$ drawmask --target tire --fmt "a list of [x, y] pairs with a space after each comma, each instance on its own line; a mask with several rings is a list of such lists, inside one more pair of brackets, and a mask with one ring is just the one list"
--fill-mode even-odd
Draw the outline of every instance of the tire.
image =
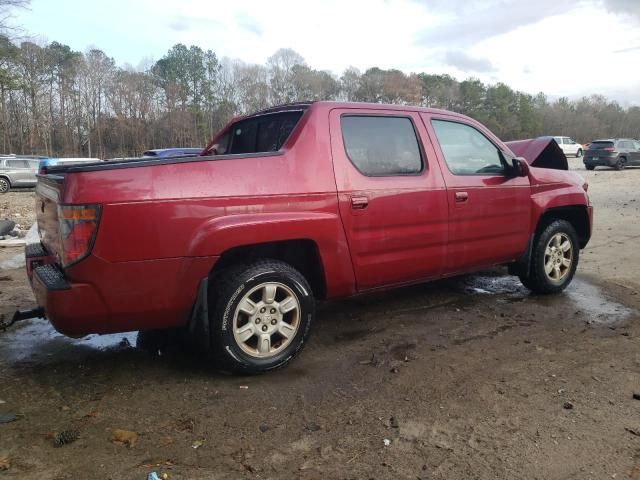
[[[564, 290], [571, 282], [575, 274], [579, 259], [579, 247], [578, 238], [574, 228], [570, 223], [564, 220], [555, 220], [548, 224], [536, 238], [533, 247], [529, 272], [525, 275], [520, 274], [520, 279], [524, 286], [535, 293], [544, 294], [558, 293]], [[569, 250], [565, 250], [564, 244], [569, 241]]]
[[9, 192], [11, 188], [11, 185], [8, 179], [4, 177], [0, 177], [0, 194], [3, 194]]
[[625, 168], [626, 160], [624, 157], [618, 157], [616, 164], [614, 166], [615, 169], [619, 171], [624, 169]]
[[315, 300], [310, 286], [302, 274], [288, 264], [278, 260], [262, 260], [247, 266], [238, 266], [223, 272], [213, 284], [215, 300], [215, 306], [210, 315], [210, 325], [212, 352], [221, 370], [244, 374], [257, 374], [284, 367], [301, 351], [307, 340], [315, 314]]
[[586, 164], [585, 166], [586, 170], [593, 171], [595, 168], [595, 166], [593, 165]]
[[576, 154], [576, 158], [578, 158], [582, 157], [583, 153], [583, 150], [582, 149], [578, 149], [577, 153]]

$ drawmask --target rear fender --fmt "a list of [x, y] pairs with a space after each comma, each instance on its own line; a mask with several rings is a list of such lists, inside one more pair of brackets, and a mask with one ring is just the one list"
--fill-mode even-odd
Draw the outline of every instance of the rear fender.
[[210, 256], [221, 256], [224, 252], [233, 248], [265, 243], [292, 240], [311, 240], [317, 245], [327, 284], [327, 296], [331, 297], [348, 295], [355, 292], [355, 279], [346, 240], [340, 219], [337, 215], [319, 212], [288, 212], [283, 213], [256, 213], [240, 214], [210, 219], [203, 223], [189, 245], [188, 255], [193, 257]]

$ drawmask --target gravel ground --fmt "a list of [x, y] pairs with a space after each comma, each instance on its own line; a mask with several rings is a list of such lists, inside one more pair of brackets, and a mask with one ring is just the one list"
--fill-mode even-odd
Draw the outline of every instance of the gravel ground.
[[[0, 477], [32, 479], [144, 479], [151, 470], [172, 479], [303, 478], [374, 479], [640, 479], [640, 402], [631, 396], [640, 392], [640, 297], [640, 252], [634, 248], [640, 233], [638, 218], [640, 169], [602, 170], [581, 173], [588, 180], [596, 212], [594, 236], [583, 255], [576, 280], [565, 293], [552, 297], [530, 296], [514, 278], [499, 270], [322, 305], [308, 348], [289, 368], [263, 376], [230, 378], [216, 373], [206, 358], [171, 342], [153, 354], [135, 347], [135, 334], [69, 339], [55, 334], [44, 320], [29, 321], [0, 335], [0, 415], [15, 414], [18, 420], [0, 425], [0, 471]], [[4, 313], [33, 304], [22, 269], [0, 270], [0, 305]], [[30, 222], [33, 192], [16, 192], [0, 197], [0, 217], [17, 212]], [[139, 434], [134, 448], [109, 442], [114, 429], [126, 429]], [[77, 429], [80, 439], [59, 448], [53, 446], [52, 433]], [[20, 251], [0, 251], [0, 261], [14, 256]]]

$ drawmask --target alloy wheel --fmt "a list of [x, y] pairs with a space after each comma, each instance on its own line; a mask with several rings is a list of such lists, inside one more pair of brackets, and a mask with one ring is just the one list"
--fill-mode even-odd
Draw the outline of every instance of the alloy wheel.
[[570, 273], [573, 260], [573, 245], [569, 236], [565, 233], [559, 232], [552, 236], [545, 249], [544, 262], [544, 267], [545, 273], [550, 280], [555, 283], [561, 283], [566, 277]]
[[233, 334], [237, 344], [248, 355], [260, 358], [268, 358], [278, 354], [291, 343], [299, 329], [300, 324], [301, 306], [300, 301], [295, 293], [287, 286], [278, 282], [266, 282], [256, 286], [247, 292], [240, 301], [236, 309], [233, 320]]

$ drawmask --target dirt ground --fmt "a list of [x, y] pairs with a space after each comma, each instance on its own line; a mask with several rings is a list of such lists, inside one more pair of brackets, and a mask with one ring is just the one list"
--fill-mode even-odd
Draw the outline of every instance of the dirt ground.
[[[0, 471], [0, 479], [145, 479], [152, 470], [171, 479], [611, 479], [640, 479], [640, 401], [633, 398], [633, 392], [640, 393], [640, 248], [639, 195], [640, 169], [581, 171], [588, 181], [596, 213], [594, 238], [582, 255], [577, 278], [565, 293], [552, 297], [532, 296], [502, 270], [402, 289], [321, 306], [310, 344], [289, 368], [263, 376], [229, 377], [217, 374], [205, 357], [173, 344], [154, 354], [135, 348], [135, 333], [73, 340], [55, 334], [44, 320], [29, 321], [0, 334], [0, 415], [15, 414], [18, 420], [0, 425]], [[18, 306], [29, 306], [34, 302], [21, 269], [0, 270], [0, 306], [5, 315]], [[33, 201], [33, 192], [16, 192], [0, 197], [0, 218], [15, 211], [27, 215]], [[133, 448], [109, 442], [112, 429], [137, 431], [138, 442]], [[55, 449], [50, 433], [78, 429], [79, 440]], [[20, 250], [0, 250], [0, 262], [16, 257]]]

